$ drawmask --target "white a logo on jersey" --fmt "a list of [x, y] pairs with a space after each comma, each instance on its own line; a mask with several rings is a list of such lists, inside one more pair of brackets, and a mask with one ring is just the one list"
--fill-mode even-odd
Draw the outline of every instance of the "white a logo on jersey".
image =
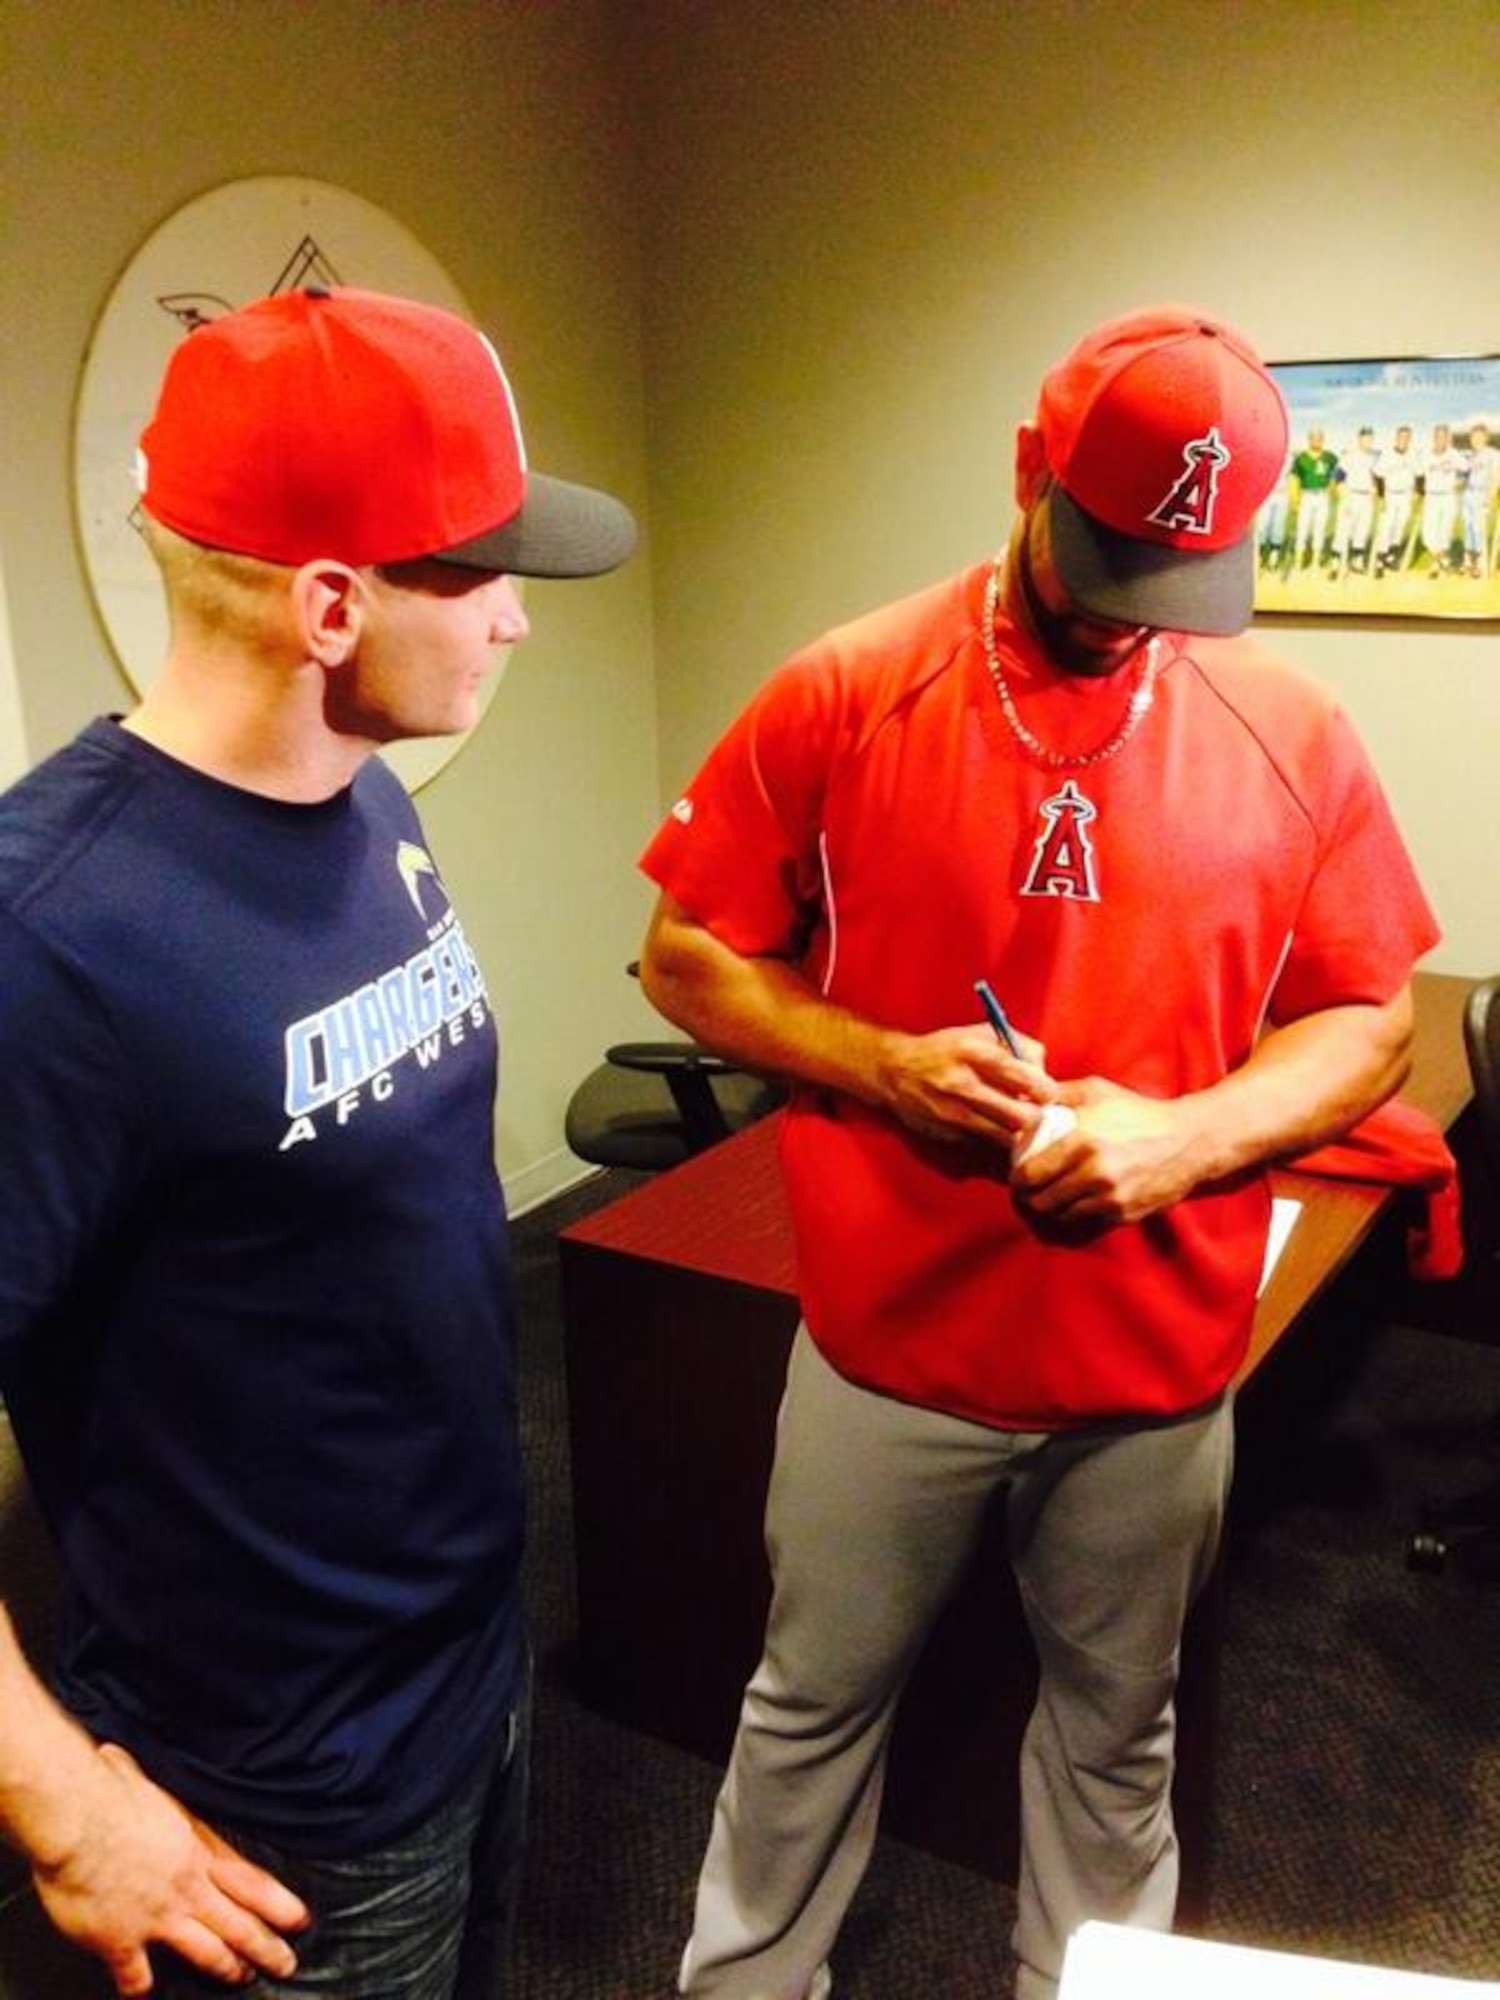
[[1231, 461], [1231, 453], [1222, 441], [1216, 427], [1211, 427], [1204, 436], [1190, 441], [1183, 446], [1184, 469], [1158, 504], [1147, 516], [1148, 521], [1166, 529], [1206, 535], [1212, 530], [1220, 473]]
[[1043, 825], [1035, 841], [1032, 861], [1021, 890], [1023, 896], [1064, 898], [1099, 902], [1095, 853], [1088, 829], [1098, 810], [1078, 789], [1076, 781], [1069, 779], [1058, 793], [1043, 801], [1039, 809]]

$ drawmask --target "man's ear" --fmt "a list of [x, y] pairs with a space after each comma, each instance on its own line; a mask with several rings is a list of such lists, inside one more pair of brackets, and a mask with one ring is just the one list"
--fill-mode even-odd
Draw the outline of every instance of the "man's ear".
[[332, 559], [316, 559], [299, 567], [291, 582], [291, 605], [301, 645], [307, 658], [329, 668], [343, 665], [353, 654], [358, 645], [366, 609], [364, 585], [357, 571]]
[[1050, 476], [1040, 431], [1033, 423], [1019, 424], [1017, 434], [1015, 470], [1015, 501], [1022, 510], [1029, 509], [1039, 497]]

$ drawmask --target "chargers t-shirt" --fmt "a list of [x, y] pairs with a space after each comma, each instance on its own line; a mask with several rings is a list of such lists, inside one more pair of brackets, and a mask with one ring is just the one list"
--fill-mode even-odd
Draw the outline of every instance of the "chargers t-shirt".
[[514, 1697], [520, 1660], [523, 1506], [515, 1414], [513, 1311], [503, 1203], [492, 1156], [496, 1036], [484, 979], [401, 784], [377, 759], [325, 804], [287, 805], [216, 782], [101, 720], [0, 799], [0, 1388], [69, 1579], [56, 1688], [91, 1731], [126, 1745], [158, 1780], [196, 1810], [296, 1850], [332, 1856], [371, 1849], [424, 1819], [459, 1784]]

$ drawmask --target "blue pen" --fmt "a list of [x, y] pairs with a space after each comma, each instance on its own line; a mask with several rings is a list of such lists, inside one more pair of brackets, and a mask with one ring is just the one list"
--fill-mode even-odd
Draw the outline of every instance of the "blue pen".
[[1000, 1002], [987, 981], [982, 978], [975, 983], [975, 990], [979, 997], [988, 1020], [998, 1037], [1013, 1056], [1024, 1060], [1011, 1025]]

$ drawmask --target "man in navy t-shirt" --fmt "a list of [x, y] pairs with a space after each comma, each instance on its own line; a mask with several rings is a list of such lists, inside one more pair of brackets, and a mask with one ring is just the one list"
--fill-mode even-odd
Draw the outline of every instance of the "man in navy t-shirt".
[[635, 528], [618, 501], [528, 472], [513, 399], [493, 347], [454, 314], [366, 292], [314, 288], [262, 301], [193, 332], [173, 354], [138, 463], [146, 535], [164, 578], [171, 625], [166, 667], [132, 715], [95, 722], [0, 801], [0, 1388], [67, 1580], [59, 1658], [44, 1688], [0, 1610], [0, 1828], [22, 1848], [57, 1927], [104, 1960], [121, 1994], [202, 1992], [219, 1980], [361, 2000], [498, 2000], [525, 1798], [526, 1650], [519, 1593], [523, 1523], [505, 1216], [492, 1154], [496, 1040], [486, 983], [403, 788], [374, 753], [391, 741], [469, 729], [496, 652], [529, 629], [510, 577], [598, 575], [626, 559]]

